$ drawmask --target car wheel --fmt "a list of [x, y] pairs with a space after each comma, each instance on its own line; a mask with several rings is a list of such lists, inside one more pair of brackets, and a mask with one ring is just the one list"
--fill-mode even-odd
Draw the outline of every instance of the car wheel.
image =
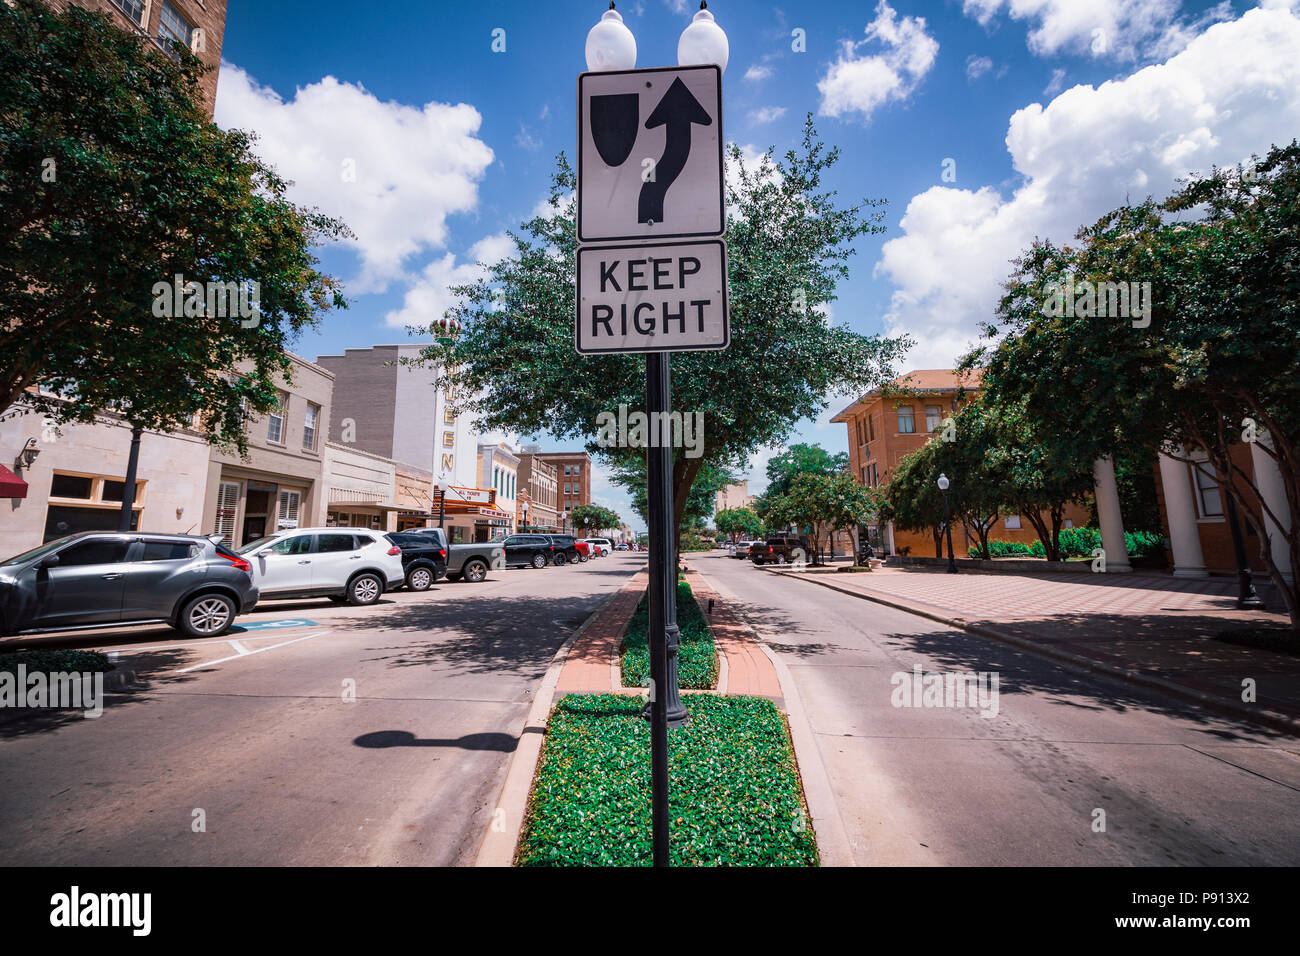
[[786, 556], [783, 554], [778, 556], [777, 563], [780, 565], [785, 565], [787, 562]]
[[579, 563], [585, 563], [589, 560], [588, 556], [584, 554], [579, 554]]
[[432, 585], [434, 581], [434, 577], [432, 571], [425, 567], [415, 567], [407, 576], [406, 582], [409, 589], [413, 591], [427, 591]]
[[206, 594], [195, 597], [185, 604], [178, 618], [177, 629], [186, 636], [200, 638], [219, 636], [227, 631], [233, 622], [237, 611], [234, 601], [222, 594]]
[[367, 572], [358, 575], [349, 582], [347, 592], [347, 603], [357, 606], [365, 606], [372, 605], [378, 602], [384, 590], [384, 584], [377, 575]]
[[534, 555], [531, 561], [532, 568], [539, 569], [546, 567], [547, 562], [546, 557], [541, 553]]
[[556, 553], [554, 560], [554, 566], [564, 566], [567, 561], [566, 555], [562, 553]]
[[486, 564], [480, 560], [471, 560], [463, 566], [462, 573], [464, 580], [471, 583], [478, 583], [484, 580], [487, 574], [488, 569]]

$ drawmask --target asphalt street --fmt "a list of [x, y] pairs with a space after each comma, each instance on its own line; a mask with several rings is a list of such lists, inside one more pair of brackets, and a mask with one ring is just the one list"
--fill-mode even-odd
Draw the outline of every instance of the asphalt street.
[[[1012, 647], [799, 580], [782, 579], [717, 551], [689, 558], [788, 665], [811, 722], [857, 862], [862, 865], [1295, 865], [1300, 862], [1300, 741], [1114, 680], [1071, 669]], [[900, 673], [910, 681], [918, 664], [924, 674], [998, 674], [997, 714], [986, 717], [974, 706], [902, 706]]]
[[585, 564], [494, 572], [481, 584], [442, 582], [426, 593], [392, 592], [370, 608], [338, 607], [326, 601], [263, 603], [221, 639], [188, 641], [164, 626], [3, 641], [4, 645], [93, 647], [108, 652], [117, 664], [103, 716], [90, 720], [71, 710], [0, 714], [0, 863], [7, 865], [455, 865], [473, 862], [533, 696], [556, 651], [593, 610], [645, 563], [645, 555], [617, 554]]

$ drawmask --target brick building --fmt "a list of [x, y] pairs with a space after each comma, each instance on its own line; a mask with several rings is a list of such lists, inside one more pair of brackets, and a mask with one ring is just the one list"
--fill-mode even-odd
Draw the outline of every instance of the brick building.
[[[869, 393], [833, 417], [832, 422], [842, 422], [848, 427], [851, 473], [866, 487], [884, 486], [901, 460], [930, 441], [945, 419], [954, 414], [962, 403], [979, 395], [978, 372], [961, 379], [954, 370], [913, 370], [883, 388]], [[931, 532], [912, 532], [896, 529], [889, 522], [882, 530], [884, 541], [875, 541], [892, 553], [909, 553], [920, 557], [935, 554], [935, 538]], [[1030, 544], [1038, 539], [1031, 523], [1019, 515], [1002, 515], [991, 530], [989, 538]], [[954, 552], [962, 557], [979, 541], [960, 524], [954, 524]], [[1071, 504], [1066, 511], [1066, 527], [1083, 526], [1088, 522], [1088, 510]]]
[[578, 506], [591, 503], [591, 475], [592, 463], [589, 453], [584, 452], [571, 452], [542, 453], [536, 456], [556, 468], [559, 486], [558, 509], [562, 519], [567, 520], [572, 509]]
[[[555, 466], [543, 460], [538, 446], [526, 446], [520, 454], [517, 472], [518, 486], [518, 527], [559, 531], [559, 494], [561, 486], [558, 471]], [[522, 507], [525, 501], [529, 504], [526, 521]]]
[[209, 68], [200, 85], [209, 118], [213, 115], [227, 11], [227, 0], [48, 0], [51, 6], [59, 9], [76, 6], [109, 15], [117, 25], [134, 33], [169, 55], [173, 53], [171, 41], [179, 42], [187, 47]]

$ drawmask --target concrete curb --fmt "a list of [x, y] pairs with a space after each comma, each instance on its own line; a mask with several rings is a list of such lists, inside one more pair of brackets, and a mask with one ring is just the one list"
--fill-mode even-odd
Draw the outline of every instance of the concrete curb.
[[1132, 684], [1160, 691], [1176, 698], [1296, 736], [1300, 736], [1300, 721], [1282, 713], [1238, 705], [1231, 700], [1133, 669], [1115, 666], [1078, 654], [1023, 638], [995, 628], [922, 610], [905, 604], [840, 586], [828, 581], [820, 581], [803, 574], [764, 568], [773, 574], [803, 579], [809, 583], [979, 635], [1043, 657], [1048, 657], [1082, 670], [1102, 674]]
[[[534, 699], [509, 765], [503, 786], [475, 862], [475, 867], [509, 867], [513, 864], [532, 786], [560, 673], [574, 644], [621, 591], [621, 586], [602, 601], [556, 652]], [[497, 811], [504, 813], [503, 825], [498, 829], [494, 826], [499, 818]]]
[[[721, 588], [715, 579], [709, 586], [729, 603], [732, 611], [751, 633], [751, 637], [773, 664], [782, 693], [787, 721], [813, 828], [817, 841], [821, 867], [849, 867], [856, 866], [850, 843], [818, 744], [792, 676], [788, 668], [778, 655], [761, 640], [755, 628], [743, 613], [735, 596]], [[696, 568], [696, 574], [704, 574]]]

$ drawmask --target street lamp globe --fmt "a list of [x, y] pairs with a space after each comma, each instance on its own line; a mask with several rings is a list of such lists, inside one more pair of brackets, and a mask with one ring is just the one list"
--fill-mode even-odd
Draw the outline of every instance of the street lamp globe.
[[635, 69], [637, 51], [635, 39], [611, 1], [609, 8], [602, 16], [600, 21], [589, 31], [585, 48], [586, 61], [589, 71], [600, 72]]
[[707, 0], [702, 0], [700, 10], [695, 14], [691, 23], [682, 33], [678, 45], [678, 61], [680, 66], [690, 66], [716, 64], [724, 73], [729, 59], [729, 43], [725, 32], [720, 28], [707, 8]]
[[938, 486], [940, 490], [946, 492], [950, 486], [950, 481], [942, 472], [937, 481]]

